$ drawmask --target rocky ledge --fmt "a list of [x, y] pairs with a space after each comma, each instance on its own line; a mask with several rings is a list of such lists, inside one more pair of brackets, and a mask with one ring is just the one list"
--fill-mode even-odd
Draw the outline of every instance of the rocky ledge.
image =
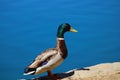
[[[120, 62], [115, 62], [113, 63], [104, 63], [93, 66], [83, 68], [79, 69], [76, 69], [63, 73], [54, 74], [60, 79], [58, 80], [120, 80]], [[45, 76], [43, 77], [42, 77], [31, 79], [34, 80], [53, 80], [49, 78], [51, 77]]]

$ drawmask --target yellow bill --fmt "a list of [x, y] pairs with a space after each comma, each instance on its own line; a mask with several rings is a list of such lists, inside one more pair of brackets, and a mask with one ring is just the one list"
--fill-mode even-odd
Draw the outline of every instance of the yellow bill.
[[78, 31], [71, 27], [70, 30], [72, 32], [78, 32]]

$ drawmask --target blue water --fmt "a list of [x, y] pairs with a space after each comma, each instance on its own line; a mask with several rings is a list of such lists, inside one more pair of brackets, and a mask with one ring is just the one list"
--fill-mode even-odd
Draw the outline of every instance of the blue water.
[[[55, 73], [59, 73], [67, 71], [75, 68], [79, 68], [83, 67], [90, 66], [101, 63], [109, 62], [113, 62], [120, 61], [120, 1], [118, 0], [51, 0], [53, 1], [47, 0], [0, 0], [0, 80], [16, 80], [22, 78], [27, 78], [36, 77], [34, 76], [24, 76], [22, 75], [25, 67], [36, 57], [39, 53], [48, 48], [54, 47], [56, 43], [56, 31], [59, 25], [60, 24], [66, 22], [70, 23], [73, 27], [79, 31], [78, 33], [67, 33], [65, 34], [65, 38], [68, 50], [69, 50], [69, 55], [62, 65], [61, 65], [52, 71]], [[39, 76], [46, 75], [47, 74], [43, 74]]]

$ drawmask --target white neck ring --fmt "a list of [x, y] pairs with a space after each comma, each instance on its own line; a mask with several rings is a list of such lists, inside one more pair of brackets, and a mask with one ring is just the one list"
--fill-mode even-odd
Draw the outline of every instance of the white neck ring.
[[64, 40], [64, 38], [57, 38], [57, 40]]

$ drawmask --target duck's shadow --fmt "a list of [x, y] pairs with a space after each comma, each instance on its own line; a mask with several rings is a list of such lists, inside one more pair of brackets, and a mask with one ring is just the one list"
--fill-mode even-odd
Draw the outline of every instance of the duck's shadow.
[[[74, 75], [75, 71], [80, 70], [90, 70], [85, 68], [81, 68], [79, 69], [71, 70], [71, 71], [64, 73], [59, 73], [53, 74], [60, 80], [64, 78], [70, 77], [70, 76]], [[48, 76], [44, 76], [40, 77], [31, 79], [25, 79], [28, 80], [53, 80]]]

